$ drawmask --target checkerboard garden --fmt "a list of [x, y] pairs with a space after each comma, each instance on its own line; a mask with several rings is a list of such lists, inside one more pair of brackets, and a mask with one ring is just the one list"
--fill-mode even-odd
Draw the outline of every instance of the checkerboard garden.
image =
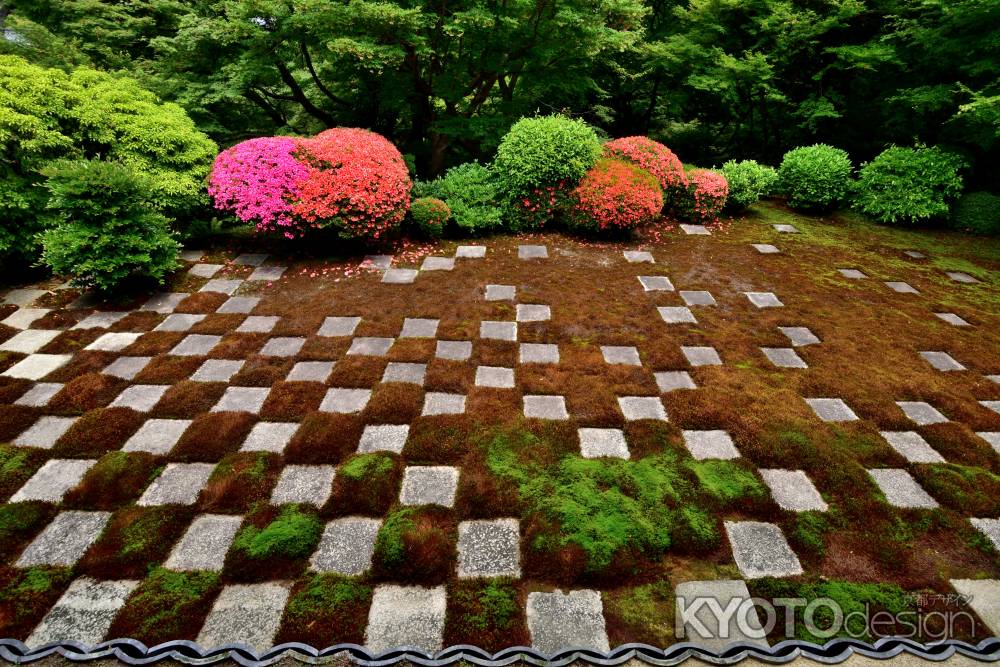
[[29, 643], [133, 637], [147, 644], [188, 638], [208, 647], [238, 641], [260, 650], [290, 640], [318, 646], [354, 641], [376, 652], [403, 645], [430, 651], [458, 643], [494, 649], [527, 644], [544, 652], [642, 642], [663, 646], [679, 640], [674, 598], [823, 597], [895, 611], [935, 611], [934, 595], [959, 593], [976, 626], [964, 639], [1000, 634], [1000, 250], [967, 238], [873, 227], [850, 218], [806, 219], [770, 203], [724, 226], [683, 225], [622, 243], [590, 243], [559, 235], [501, 236], [334, 263], [219, 247], [188, 251], [164, 293], [109, 304], [55, 282], [7, 291], [0, 312], [0, 633]]

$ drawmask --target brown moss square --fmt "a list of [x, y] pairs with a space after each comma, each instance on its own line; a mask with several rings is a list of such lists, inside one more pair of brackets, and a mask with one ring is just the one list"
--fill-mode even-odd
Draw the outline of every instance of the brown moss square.
[[183, 300], [175, 307], [174, 312], [178, 313], [197, 314], [206, 314], [213, 313], [227, 301], [229, 297], [224, 294], [216, 292], [197, 292], [190, 295]]
[[166, 354], [185, 338], [188, 334], [184, 332], [152, 331], [142, 335], [132, 344], [124, 350], [124, 354], [131, 356], [154, 356]]
[[[444, 583], [452, 574], [456, 564], [457, 522], [454, 515], [450, 510], [433, 506], [416, 508], [406, 507], [396, 509], [387, 516], [382, 525], [373, 556], [373, 576], [379, 579], [431, 585]], [[392, 547], [393, 543], [403, 546], [399, 553]]]
[[316, 646], [326, 646], [341, 642], [364, 644], [366, 627], [373, 588], [370, 584], [353, 577], [345, 577], [333, 574], [312, 574], [297, 582], [292, 590], [275, 643], [300, 642]]
[[393, 382], [376, 386], [367, 405], [362, 414], [364, 421], [369, 424], [408, 424], [420, 414], [424, 400], [424, 391], [422, 387], [414, 384]]
[[146, 419], [145, 415], [128, 408], [115, 407], [92, 410], [82, 415], [57, 442], [52, 451], [54, 456], [78, 458], [99, 457], [107, 452], [120, 449], [131, 436], [136, 432]]
[[153, 480], [157, 472], [158, 462], [156, 458], [148, 453], [113, 451], [101, 457], [94, 466], [89, 469], [79, 484], [68, 492], [63, 500], [64, 506], [88, 510], [113, 510], [137, 499]]
[[192, 508], [181, 506], [164, 507], [126, 507], [114, 512], [103, 532], [76, 566], [81, 573], [102, 579], [143, 578], [150, 568], [165, 561], [173, 547], [187, 529], [196, 514]]
[[116, 377], [99, 373], [88, 373], [77, 377], [66, 384], [50, 401], [47, 407], [52, 413], [76, 414], [108, 405], [129, 385], [129, 381]]
[[468, 363], [478, 366], [495, 366], [511, 368], [517, 364], [519, 352], [519, 346], [517, 342], [505, 341], [490, 339], [479, 339], [474, 342], [472, 355]]
[[148, 332], [153, 330], [165, 317], [158, 313], [150, 311], [133, 311], [109, 327], [107, 331], [116, 332]]
[[395, 504], [399, 493], [403, 471], [403, 465], [400, 457], [384, 452], [355, 455], [346, 460], [338, 470], [334, 479], [331, 496], [321, 513], [326, 516], [340, 516], [357, 515], [381, 517]]
[[0, 505], [0, 557], [12, 561], [49, 523], [54, 517], [58, 509], [51, 503], [33, 501], [20, 503]]
[[199, 382], [188, 380], [184, 380], [170, 387], [165, 393], [153, 410], [151, 414], [156, 417], [179, 418], [193, 418], [209, 411], [218, 401], [225, 392], [227, 385], [221, 382]]
[[0, 444], [0, 497], [8, 498], [22, 486], [41, 466], [49, 457], [49, 452], [38, 448], [22, 447]]
[[62, 595], [71, 583], [73, 576], [72, 570], [68, 568], [42, 567], [20, 569], [4, 565], [0, 567], [0, 630], [4, 637], [26, 640], [34, 628]]
[[290, 358], [282, 357], [265, 357], [257, 355], [251, 355], [236, 374], [230, 380], [230, 384], [240, 386], [268, 387], [284, 379], [290, 371], [294, 363]]
[[434, 358], [436, 350], [436, 340], [432, 338], [402, 338], [396, 340], [387, 354], [388, 358], [393, 361], [403, 362], [424, 363]]
[[470, 644], [491, 652], [514, 646], [529, 646], [531, 642], [524, 611], [526, 595], [517, 581], [509, 578], [489, 579], [453, 579], [448, 582], [447, 589], [448, 604], [444, 634], [444, 645]]
[[162, 355], [154, 358], [139, 372], [132, 381], [137, 384], [172, 384], [186, 380], [199, 368], [203, 361], [200, 357]]
[[258, 352], [267, 341], [269, 334], [263, 333], [237, 333], [233, 332], [223, 336], [219, 343], [211, 350], [209, 357], [215, 359], [246, 359], [252, 354]]
[[304, 417], [298, 429], [285, 449], [285, 458], [290, 463], [315, 464], [335, 464], [342, 461], [356, 451], [363, 431], [364, 421], [357, 415], [340, 414], [321, 412], [311, 412]]
[[228, 454], [239, 449], [257, 420], [254, 415], [240, 412], [215, 412], [198, 415], [192, 422], [170, 454], [171, 460], [194, 462], [217, 462]]
[[307, 415], [317, 410], [327, 391], [327, 387], [319, 382], [279, 381], [272, 386], [271, 390], [260, 411], [261, 418], [266, 420], [287, 421], [299, 421]]
[[116, 617], [108, 633], [108, 637], [130, 637], [151, 646], [164, 642], [181, 639], [195, 640], [221, 587], [219, 574], [212, 572], [177, 572], [155, 567], [132, 594]]
[[240, 513], [246, 512], [253, 504], [268, 500], [281, 468], [281, 459], [279, 455], [267, 452], [237, 452], [224, 457], [215, 468], [199, 498], [198, 505], [201, 510], [207, 512]]
[[236, 313], [214, 313], [208, 315], [202, 320], [191, 327], [190, 332], [194, 333], [212, 335], [225, 335], [235, 331], [242, 323], [246, 317], [244, 314]]
[[39, 349], [39, 353], [52, 354], [75, 354], [93, 342], [103, 334], [103, 330], [97, 329], [75, 329], [61, 332], [57, 337]]
[[477, 429], [475, 421], [469, 414], [463, 415], [441, 415], [416, 418], [411, 425], [408, 438], [402, 454], [408, 463], [417, 464], [432, 464], [455, 465], [464, 458], [470, 447], [470, 437]]
[[349, 348], [351, 339], [347, 337], [330, 337], [308, 336], [295, 360], [326, 361], [334, 361], [343, 357]]
[[68, 363], [46, 376], [45, 381], [66, 383], [80, 376], [93, 373], [98, 373], [118, 357], [117, 353], [101, 351], [90, 351], [84, 350], [73, 356]]
[[33, 381], [18, 378], [0, 377], [0, 404], [12, 404], [34, 386]]
[[424, 386], [427, 391], [450, 393], [466, 394], [474, 384], [474, 377], [475, 373], [474, 366], [467, 362], [439, 359], [430, 359], [427, 365]]
[[384, 357], [362, 356], [347, 356], [336, 363], [332, 373], [327, 382], [330, 386], [348, 388], [371, 388], [381, 381], [387, 362]]

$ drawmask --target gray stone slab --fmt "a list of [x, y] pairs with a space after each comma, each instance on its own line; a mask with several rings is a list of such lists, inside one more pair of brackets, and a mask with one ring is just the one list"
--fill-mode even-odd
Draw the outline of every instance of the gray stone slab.
[[980, 400], [979, 404], [988, 409], [1000, 415], [1000, 401], [996, 400]]
[[517, 322], [493, 321], [482, 321], [480, 324], [480, 337], [484, 339], [491, 339], [509, 341], [517, 341]]
[[458, 525], [458, 562], [457, 573], [460, 578], [481, 577], [520, 577], [520, 536], [518, 520], [513, 518], [506, 519], [463, 521]]
[[891, 432], [887, 431], [880, 431], [882, 436], [896, 452], [912, 463], [945, 463], [945, 459], [925, 441], [919, 433], [912, 431]]
[[148, 365], [152, 358], [148, 356], [123, 356], [117, 358], [100, 372], [103, 374], [128, 380], [132, 380]]
[[780, 254], [780, 250], [772, 244], [751, 244], [760, 254]]
[[67, 459], [50, 459], [43, 464], [27, 482], [10, 498], [9, 503], [14, 503], [34, 500], [57, 503], [61, 501], [65, 493], [77, 485], [82, 479], [86, 473], [96, 462], [95, 460]]
[[510, 368], [487, 366], [480, 366], [476, 368], [475, 382], [475, 386], [479, 387], [500, 388], [515, 388], [515, 382], [514, 370]]
[[965, 272], [959, 272], [949, 271], [945, 273], [949, 278], [956, 282], [967, 284], [972, 284], [981, 282], [981, 281]]
[[220, 342], [222, 337], [218, 335], [194, 334], [190, 334], [178, 343], [168, 354], [178, 356], [205, 356]]
[[797, 353], [793, 348], [760, 348], [763, 353], [773, 365], [783, 368], [792, 368], [803, 369], [809, 367], [806, 363]]
[[399, 338], [435, 338], [439, 323], [439, 319], [421, 318], [405, 318]]
[[390, 268], [394, 259], [393, 255], [366, 255], [363, 261], [363, 266], [369, 266], [376, 269], [385, 270]]
[[428, 392], [425, 396], [425, 400], [421, 415], [426, 416], [457, 414], [461, 414], [465, 413], [466, 396], [459, 394], [432, 392]]
[[130, 313], [123, 311], [99, 311], [90, 314], [71, 328], [75, 329], [108, 328], [127, 316]]
[[1000, 580], [992, 579], [987, 579], [967, 580], [950, 580], [951, 584], [957, 593], [965, 597], [969, 605], [995, 636], [1000, 636]]
[[[59, 336], [63, 332], [56, 330], [45, 330], [37, 329], [35, 330], [27, 330], [21, 331], [5, 341], [0, 346], [0, 351], [5, 351], [26, 354], [31, 354], [36, 352], [43, 347]], [[89, 347], [86, 349], [93, 349]]]
[[336, 467], [332, 465], [285, 465], [272, 492], [270, 500], [271, 505], [296, 504], [306, 504], [321, 507], [326, 503], [332, 493], [332, 484], [335, 477]]
[[[719, 652], [732, 642], [746, 642], [764, 647], [768, 646], [766, 636], [745, 582], [741, 580], [713, 580], [709, 581], [689, 581], [678, 584], [675, 589], [676, 603], [675, 610], [675, 635], [679, 640], [690, 642]], [[716, 611], [715, 606], [721, 610], [733, 609], [735, 613], [727, 616]]]
[[775, 524], [751, 521], [734, 522], [726, 521], [724, 525], [732, 549], [735, 562], [741, 574], [748, 579], [767, 577], [784, 577], [802, 574], [803, 570], [796, 555], [789, 546], [780, 528]]
[[22, 330], [27, 328], [34, 322], [48, 314], [52, 310], [40, 308], [20, 308], [7, 317], [0, 321], [0, 324], [13, 328]]
[[683, 224], [678, 225], [686, 235], [710, 235], [711, 233], [707, 227], [703, 225]]
[[687, 306], [691, 306], [695, 305], [702, 306], [716, 306], [717, 302], [711, 293], [707, 291], [689, 291], [683, 290], [678, 293]]
[[634, 396], [625, 396], [623, 397], [618, 397], [619, 406], [626, 420], [630, 421], [639, 420], [652, 420], [667, 421], [667, 414], [660, 397]]
[[162, 293], [154, 295], [146, 302], [141, 306], [140, 310], [145, 311], [150, 311], [165, 314], [170, 313], [183, 301], [189, 296], [189, 293]]
[[382, 523], [379, 519], [359, 517], [346, 517], [333, 520], [327, 523], [319, 543], [310, 563], [310, 570], [323, 573], [335, 573], [348, 576], [362, 575], [371, 568], [376, 539]]
[[201, 260], [205, 253], [201, 250], [182, 250], [179, 254], [179, 258], [185, 261], [192, 262], [197, 262]]
[[204, 649], [234, 643], [245, 644], [258, 651], [264, 651], [271, 647], [278, 630], [289, 595], [291, 584], [286, 582], [267, 582], [267, 583], [232, 585], [227, 586], [220, 592], [196, 640]]
[[911, 258], [918, 259], [922, 259], [926, 258], [926, 255], [918, 251], [912, 250], [907, 250], [903, 253]]
[[511, 285], [505, 285], [487, 284], [485, 290], [485, 297], [486, 301], [513, 300], [516, 298], [516, 287]]
[[270, 333], [278, 323], [280, 318], [276, 316], [249, 316], [234, 330], [239, 333]]
[[197, 277], [209, 279], [213, 277], [217, 272], [223, 268], [223, 265], [210, 263], [199, 263], [194, 265], [188, 270], [188, 274]]
[[665, 371], [653, 373], [660, 392], [665, 393], [682, 389], [696, 389], [697, 387], [690, 375], [687, 371]]
[[647, 251], [626, 250], [622, 252], [624, 257], [629, 263], [654, 263], [653, 255]]
[[306, 339], [303, 337], [277, 337], [269, 339], [261, 349], [259, 353], [261, 356], [280, 357], [289, 357], [297, 355], [301, 351]]
[[36, 300], [49, 293], [47, 290], [28, 288], [24, 289], [14, 289], [9, 291], [4, 295], [3, 304], [10, 304], [22, 307], [27, 307], [33, 304]]
[[526, 343], [521, 343], [519, 347], [519, 363], [536, 363], [557, 364], [560, 360], [560, 355], [558, 345], [554, 344]]
[[17, 446], [47, 449], [51, 449], [55, 444], [73, 425], [79, 417], [42, 416], [31, 426], [14, 439], [13, 444]]
[[237, 256], [234, 261], [234, 265], [245, 266], [260, 266], [267, 260], [268, 255], [264, 253], [244, 253]]
[[607, 428], [579, 428], [578, 432], [581, 454], [584, 458], [593, 458], [610, 457], [628, 459], [630, 455], [623, 431], [619, 429]]
[[868, 276], [861, 271], [857, 269], [851, 268], [840, 268], [836, 270], [841, 274], [842, 277], [855, 280], [866, 279]]
[[898, 293], [917, 294], [920, 292], [906, 282], [898, 281], [886, 281], [884, 284], [892, 290]]
[[805, 472], [801, 470], [771, 469], [759, 469], [762, 478], [769, 488], [776, 503], [784, 510], [799, 512], [808, 511], [817, 511], [824, 512], [828, 510], [828, 506]]
[[532, 259], [541, 259], [548, 258], [548, 251], [546, 246], [540, 245], [518, 245], [518, 258], [523, 260]]
[[74, 641], [91, 646], [103, 641], [116, 615], [139, 584], [137, 580], [110, 580], [100, 581], [86, 577], [80, 577], [72, 582], [66, 591], [36, 627], [26, 641], [27, 646], [36, 647], [53, 642]]
[[976, 433], [976, 435], [984, 440], [991, 445], [992, 448], [1000, 455], [1000, 432], [985, 432], [981, 431]]
[[828, 422], [835, 422], [854, 421], [858, 419], [857, 415], [853, 411], [842, 399], [836, 398], [806, 398], [805, 401], [818, 417], [822, 420]]
[[367, 425], [364, 429], [358, 447], [358, 453], [385, 452], [400, 454], [404, 447], [408, 437], [409, 425]]
[[260, 451], [282, 453], [299, 427], [299, 423], [285, 422], [258, 422], [253, 427], [240, 448], [240, 451]]
[[667, 276], [637, 276], [645, 292], [656, 291], [674, 291], [674, 286]]
[[243, 360], [220, 360], [210, 359], [205, 361], [191, 377], [191, 380], [201, 382], [229, 382], [234, 375], [239, 372], [244, 364]]
[[167, 569], [181, 571], [211, 571], [218, 572], [222, 570], [227, 553], [242, 523], [242, 516], [207, 514], [196, 517], [188, 527], [185, 533], [175, 545], [164, 565]]
[[940, 319], [954, 326], [965, 327], [971, 326], [970, 323], [961, 317], [954, 313], [946, 312], [948, 313], [933, 313]]
[[253, 311], [260, 301], [260, 297], [232, 296], [217, 309], [216, 313], [227, 314], [247, 314]]
[[947, 353], [942, 351], [919, 351], [920, 356], [934, 368], [940, 371], [959, 371], [966, 370], [966, 367], [957, 361]]
[[136, 505], [145, 506], [154, 506], [175, 504], [186, 505], [194, 504], [211, 475], [215, 465], [210, 463], [168, 463], [162, 472], [150, 485], [139, 499]]
[[918, 401], [897, 401], [896, 403], [907, 417], [919, 425], [927, 425], [948, 422], [947, 418], [935, 408], [926, 402]]
[[604, 620], [601, 593], [593, 590], [574, 590], [564, 594], [560, 589], [550, 592], [532, 592], [527, 595], [526, 618], [533, 648], [541, 652], [550, 655], [568, 648], [584, 648], [602, 652], [609, 652], [609, 643]]
[[797, 326], [787, 327], [778, 326], [779, 331], [786, 336], [794, 347], [806, 346], [820, 343], [821, 341], [811, 330], [806, 327]]
[[714, 347], [706, 346], [682, 346], [681, 351], [690, 364], [695, 367], [713, 365], [722, 365], [722, 361]]
[[18, 362], [0, 374], [4, 376], [9, 377], [32, 380], [39, 380], [66, 364], [72, 359], [72, 355], [66, 354], [32, 354]]
[[568, 420], [569, 416], [567, 411], [564, 397], [555, 395], [523, 395], [523, 411], [526, 418], [554, 420]]
[[54, 395], [61, 391], [64, 385], [61, 383], [37, 383], [15, 401], [15, 405], [20, 405], [32, 407], [42, 407], [46, 406]]
[[762, 308], [783, 307], [784, 305], [773, 292], [744, 292], [745, 295], [752, 304], [758, 308]]
[[605, 362], [609, 364], [620, 365], [641, 366], [641, 360], [637, 348], [630, 346], [601, 346], [601, 351]]
[[449, 508], [453, 506], [457, 489], [459, 474], [459, 468], [447, 466], [409, 466], [405, 468], [400, 495], [400, 504], [409, 506], [430, 505], [438, 505]]
[[211, 279], [198, 291], [203, 292], [216, 292], [232, 296], [240, 287], [245, 282], [241, 279]]
[[681, 307], [674, 306], [670, 307], [658, 307], [657, 310], [664, 322], [669, 324], [684, 323], [697, 323], [695, 316], [688, 307]]
[[396, 340], [392, 338], [382, 337], [361, 337], [354, 338], [346, 354], [353, 356], [385, 356]]
[[303, 361], [295, 364], [289, 373], [286, 379], [292, 381], [325, 382], [332, 372], [334, 366], [334, 362], [320, 361]]
[[421, 265], [420, 270], [425, 271], [432, 271], [439, 270], [450, 271], [454, 269], [455, 263], [455, 257], [448, 257], [426, 256]]
[[371, 396], [371, 390], [358, 388], [331, 388], [327, 392], [319, 408], [320, 411], [347, 414], [360, 412], [365, 408]]
[[170, 452], [185, 431], [191, 425], [191, 420], [183, 419], [151, 419], [144, 422], [140, 428], [130, 437], [123, 447], [121, 451], [132, 452], [146, 452], [156, 455], [165, 455]]
[[455, 258], [484, 258], [487, 250], [486, 246], [480, 245], [461, 245], [456, 248]]
[[110, 517], [111, 512], [65, 511], [57, 515], [53, 520], [27, 547], [16, 562], [17, 567], [28, 567], [44, 565], [71, 567], [80, 559], [102, 532]]
[[996, 550], [1000, 551], [1000, 519], [994, 518], [969, 518], [970, 523], [986, 537], [992, 544]]
[[551, 310], [548, 305], [534, 304], [518, 304], [516, 307], [516, 320], [519, 322], [536, 322], [551, 320]]
[[772, 225], [775, 230], [781, 233], [798, 233], [799, 230], [793, 225], [789, 224], [775, 224]]
[[426, 373], [426, 364], [418, 363], [390, 362], [386, 366], [382, 380], [383, 383], [396, 382], [423, 385]]
[[139, 412], [147, 412], [153, 408], [159, 401], [169, 388], [169, 385], [133, 385], [124, 389], [114, 400], [109, 407], [121, 407], [130, 408]]
[[116, 352], [120, 351], [130, 346], [143, 335], [142, 333], [130, 332], [110, 332], [102, 335], [84, 348], [85, 350]]
[[870, 476], [881, 491], [890, 505], [903, 508], [921, 508], [930, 509], [938, 507], [937, 503], [912, 477], [907, 471], [902, 469], [880, 468], [867, 470]]
[[434, 653], [442, 648], [446, 609], [446, 592], [444, 587], [428, 588], [413, 586], [378, 585], [374, 592], [365, 633], [365, 645], [371, 651], [376, 653], [399, 647], [415, 648], [428, 653]]
[[254, 270], [247, 279], [250, 281], [275, 281], [280, 279], [287, 269], [285, 266], [261, 266], [254, 269]]
[[728, 433], [723, 430], [684, 430], [682, 433], [685, 445], [694, 459], [699, 460], [715, 459], [728, 460], [739, 458], [740, 454]]
[[381, 282], [392, 284], [410, 284], [414, 282], [418, 273], [416, 269], [398, 268], [391, 268], [386, 270], [383, 274]]
[[353, 316], [338, 316], [325, 318], [323, 323], [317, 333], [318, 336], [329, 337], [341, 337], [352, 336], [361, 321], [361, 317]]
[[1000, 384], [1000, 374], [995, 374], [991, 375], [988, 375], [984, 376], [986, 379], [994, 383], [999, 384]]
[[436, 358], [449, 360], [462, 361], [468, 360], [471, 356], [472, 350], [472, 341], [452, 341], [438, 340], [436, 346], [436, 350], [435, 354]]

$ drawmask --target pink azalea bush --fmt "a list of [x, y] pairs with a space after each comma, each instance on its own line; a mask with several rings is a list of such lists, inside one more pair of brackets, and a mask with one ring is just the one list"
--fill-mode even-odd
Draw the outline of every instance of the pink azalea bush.
[[728, 194], [728, 183], [726, 179], [721, 173], [705, 169], [695, 169], [688, 172], [688, 187], [673, 200], [674, 214], [681, 219], [700, 224], [710, 223], [717, 220], [725, 205]]
[[607, 141], [603, 148], [605, 156], [629, 162], [650, 173], [656, 178], [664, 192], [671, 193], [679, 189], [687, 187], [688, 180], [680, 159], [665, 145], [643, 136], [631, 136]]
[[651, 222], [657, 218], [663, 207], [662, 189], [654, 175], [630, 163], [620, 160], [601, 158], [587, 173], [572, 193], [572, 205], [567, 220], [570, 227], [592, 231], [629, 230]]

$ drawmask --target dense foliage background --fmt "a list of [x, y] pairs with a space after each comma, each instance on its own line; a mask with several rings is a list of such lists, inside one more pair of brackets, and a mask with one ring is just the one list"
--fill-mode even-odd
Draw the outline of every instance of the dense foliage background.
[[612, 136], [647, 135], [668, 145], [688, 162], [717, 166], [729, 159], [756, 159], [775, 166], [791, 147], [823, 142], [848, 151], [856, 164], [867, 162], [889, 145], [938, 145], [963, 154], [970, 167], [966, 181], [972, 190], [996, 183], [1000, 115], [1000, 3], [995, 0], [41, 0], [9, 0], [0, 10], [6, 37], [0, 48], [46, 66], [124, 71], [164, 99], [185, 107], [200, 129], [224, 146], [249, 137], [287, 133], [306, 135], [337, 125], [367, 127], [384, 135], [416, 158], [421, 178], [442, 173], [447, 167], [475, 158], [489, 159], [506, 130], [519, 116], [558, 111], [581, 117]]

